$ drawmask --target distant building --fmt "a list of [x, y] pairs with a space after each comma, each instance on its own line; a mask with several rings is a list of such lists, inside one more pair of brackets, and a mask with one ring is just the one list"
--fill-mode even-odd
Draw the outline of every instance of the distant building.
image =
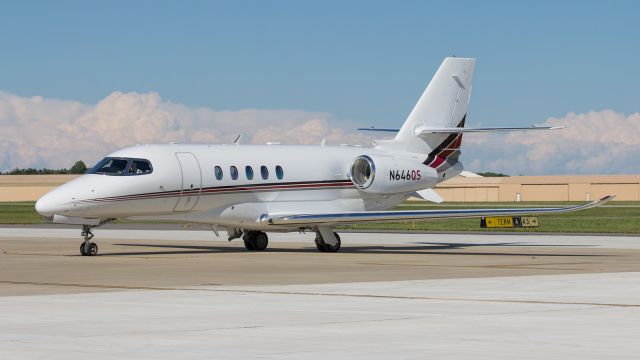
[[586, 201], [595, 200], [607, 195], [616, 195], [615, 201], [640, 201], [640, 175], [563, 175], [561, 176], [522, 176], [500, 177], [487, 177], [459, 176], [442, 183], [435, 189], [438, 194], [444, 198], [446, 202], [507, 202], [530, 201]]

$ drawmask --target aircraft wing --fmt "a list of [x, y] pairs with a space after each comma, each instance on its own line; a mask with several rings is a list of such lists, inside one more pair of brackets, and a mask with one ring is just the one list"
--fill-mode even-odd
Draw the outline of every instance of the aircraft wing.
[[301, 214], [263, 215], [260, 220], [264, 224], [271, 225], [302, 226], [306, 225], [310, 226], [324, 224], [349, 224], [367, 222], [384, 222], [393, 221], [466, 218], [477, 218], [489, 216], [511, 216], [558, 213], [577, 211], [599, 206], [613, 199], [614, 195], [608, 195], [596, 201], [580, 205], [565, 207], [489, 209], [460, 209], [438, 210], [394, 211], [368, 211], [335, 213]]

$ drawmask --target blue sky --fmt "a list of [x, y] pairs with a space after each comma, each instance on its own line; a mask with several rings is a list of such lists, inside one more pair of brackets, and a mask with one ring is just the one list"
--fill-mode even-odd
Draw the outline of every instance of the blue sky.
[[465, 135], [461, 159], [467, 170], [503, 172], [509, 174], [591, 174], [640, 173], [640, 79], [638, 62], [640, 58], [640, 1], [458, 1], [454, 2], [402, 1], [46, 1], [2, 1], [0, 21], [0, 172], [17, 167], [69, 167], [77, 158], [91, 164], [116, 149], [140, 143], [166, 142], [227, 143], [243, 132], [248, 143], [275, 141], [316, 145], [326, 138], [329, 144], [354, 143], [371, 144], [371, 138], [353, 132], [357, 126], [400, 127], [444, 57], [452, 55], [478, 58], [467, 124], [489, 126], [522, 126], [540, 124], [567, 126], [566, 130], [533, 134]]
[[399, 1], [201, 1], [4, 1], [0, 15], [0, 90], [23, 96], [72, 99], [93, 105], [114, 91], [158, 92], [164, 99], [194, 107], [204, 106], [220, 110], [260, 109], [294, 109], [329, 113], [336, 119], [380, 126], [399, 126], [443, 58], [451, 54], [478, 58], [469, 122], [503, 126], [539, 123], [551, 116], [609, 108], [624, 113], [637, 112], [640, 99], [638, 64], [640, 57], [640, 27], [637, 22], [640, 7], [636, 1], [459, 1], [455, 2]]

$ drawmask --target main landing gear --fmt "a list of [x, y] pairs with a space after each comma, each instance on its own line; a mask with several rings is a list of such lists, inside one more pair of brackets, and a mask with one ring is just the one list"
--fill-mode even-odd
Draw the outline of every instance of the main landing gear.
[[319, 252], [330, 252], [334, 253], [339, 251], [341, 246], [341, 240], [338, 234], [334, 232], [329, 228], [319, 228], [316, 232], [315, 243]]
[[91, 230], [92, 226], [88, 225], [83, 225], [83, 229], [80, 235], [84, 238], [84, 242], [80, 246], [80, 252], [82, 256], [93, 256], [97, 255], [98, 251], [98, 245], [90, 241], [94, 236]]
[[[262, 231], [234, 229], [229, 231], [229, 241], [230, 241], [236, 238], [242, 237], [246, 249], [250, 251], [264, 251], [268, 246], [268, 237], [266, 233]], [[340, 236], [328, 227], [320, 227], [315, 229], [316, 234], [315, 243], [319, 252], [326, 252], [335, 253], [339, 251], [341, 246], [341, 241]]]
[[250, 231], [245, 231], [242, 237], [245, 246], [247, 250], [252, 251], [263, 251], [267, 248], [268, 244], [268, 237], [266, 233], [261, 231], [257, 231], [249, 230]]

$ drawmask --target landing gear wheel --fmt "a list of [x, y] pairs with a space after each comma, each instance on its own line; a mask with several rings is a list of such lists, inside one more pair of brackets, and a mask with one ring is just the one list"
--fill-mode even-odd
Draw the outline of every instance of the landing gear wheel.
[[341, 246], [341, 240], [338, 234], [334, 232], [337, 241], [335, 245], [327, 244], [324, 240], [319, 232], [316, 235], [315, 241], [318, 251], [323, 252], [334, 252], [334, 253], [339, 251]]
[[254, 251], [255, 250], [253, 244], [254, 243], [250, 240], [244, 240], [244, 244], [246, 249], [250, 251]]
[[267, 248], [268, 244], [268, 238], [267, 234], [263, 232], [259, 232], [256, 237], [255, 235], [253, 246], [254, 246], [254, 250], [259, 251], [263, 251]]
[[92, 242], [86, 242], [81, 244], [80, 248], [80, 252], [82, 256], [93, 256], [97, 255], [98, 251], [98, 245]]
[[82, 230], [81, 235], [84, 239], [83, 243], [80, 246], [80, 252], [82, 256], [93, 256], [97, 255], [98, 251], [98, 246], [94, 243], [89, 241], [94, 237], [94, 235], [91, 230], [92, 227], [89, 225], [84, 225]]
[[247, 231], [243, 237], [245, 248], [250, 251], [263, 251], [267, 248], [268, 244], [268, 237], [266, 233], [258, 231]]

